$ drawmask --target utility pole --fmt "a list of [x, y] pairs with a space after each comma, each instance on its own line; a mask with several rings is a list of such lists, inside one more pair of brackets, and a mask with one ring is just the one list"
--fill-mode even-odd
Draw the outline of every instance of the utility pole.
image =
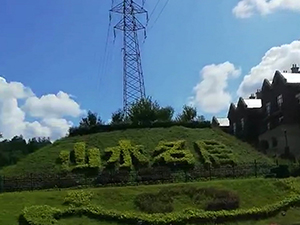
[[126, 116], [128, 115], [128, 110], [131, 104], [142, 98], [145, 98], [145, 91], [144, 80], [141, 62], [141, 58], [138, 35], [138, 31], [143, 30], [146, 39], [146, 36], [145, 26], [138, 20], [137, 15], [140, 14], [146, 14], [148, 19], [148, 15], [147, 11], [143, 7], [145, 0], [143, 0], [142, 5], [138, 4], [133, 0], [122, 0], [122, 2], [113, 6], [110, 12], [115, 13], [121, 14], [122, 18], [114, 27], [114, 32], [116, 28], [117, 29], [123, 31], [123, 94], [123, 109]]

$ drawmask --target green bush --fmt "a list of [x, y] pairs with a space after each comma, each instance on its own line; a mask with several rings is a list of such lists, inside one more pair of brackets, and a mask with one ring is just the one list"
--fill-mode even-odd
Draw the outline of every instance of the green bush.
[[270, 173], [275, 174], [276, 174], [276, 178], [286, 178], [290, 176], [290, 173], [288, 165], [278, 165], [280, 166], [271, 169], [270, 172]]
[[77, 165], [72, 168], [72, 171], [75, 172], [83, 172], [87, 169], [89, 168], [89, 164], [80, 164], [82, 165]]
[[61, 211], [58, 209], [51, 207], [47, 205], [43, 205], [39, 206], [35, 206], [25, 207], [22, 212], [22, 213], [19, 217], [19, 224], [22, 225], [52, 225], [56, 223], [57, 221], [54, 216], [54, 215], [58, 215]]
[[194, 156], [189, 150], [185, 149], [185, 141], [183, 140], [178, 140], [180, 141], [168, 142], [163, 141], [159, 143], [159, 144], [156, 148], [153, 153], [154, 159], [153, 159], [155, 163], [161, 164], [165, 165], [164, 164], [172, 166], [174, 165], [178, 166], [183, 165], [191, 166], [195, 164], [195, 160]]
[[193, 201], [195, 205], [206, 210], [216, 211], [219, 210], [230, 210], [239, 208], [239, 199], [238, 195], [234, 192], [226, 190], [213, 188], [213, 187], [202, 188], [181, 186], [170, 187], [161, 189], [158, 193], [145, 193], [141, 194], [136, 197], [134, 202], [137, 207], [143, 212], [150, 213], [164, 213], [173, 211], [173, 198], [180, 195], [185, 195]]
[[101, 165], [101, 157], [100, 152], [98, 148], [90, 148], [90, 150], [89, 148], [87, 152], [88, 158], [88, 163], [91, 168], [99, 168]]
[[70, 152], [68, 151], [61, 151], [59, 155], [60, 163], [62, 164], [62, 168], [64, 169], [68, 169], [69, 168], [70, 158]]
[[133, 166], [133, 161], [132, 157], [134, 157], [135, 160], [136, 158], [137, 163], [143, 165], [147, 165], [149, 161], [148, 160], [141, 152], [142, 152], [143, 146], [141, 145], [135, 145], [137, 146], [132, 145], [131, 141], [129, 140], [120, 140], [119, 142], [119, 146], [106, 148], [105, 151], [106, 154], [110, 154], [110, 156], [107, 162], [108, 167], [120, 168], [123, 169], [132, 169], [134, 165]]
[[158, 194], [150, 193], [144, 193], [139, 195], [135, 198], [134, 202], [138, 209], [142, 211], [150, 214], [155, 213], [168, 213], [173, 211], [174, 210], [173, 205], [173, 200], [171, 196], [167, 195]]
[[85, 143], [83, 142], [79, 142], [74, 144], [74, 151], [75, 161], [77, 165], [82, 165], [86, 163], [85, 161], [86, 161]]
[[217, 191], [213, 194], [214, 196], [213, 200], [209, 201], [204, 209], [210, 211], [229, 210], [237, 209], [239, 208], [239, 204], [240, 202], [239, 197], [236, 193], [228, 191], [220, 190], [215, 190]]
[[106, 132], [120, 130], [134, 129], [147, 128], [167, 128], [177, 126], [181, 126], [189, 128], [211, 128], [211, 124], [209, 121], [199, 122], [181, 122], [174, 121], [170, 122], [155, 122], [151, 124], [136, 124], [124, 123], [120, 124], [104, 125], [97, 125], [89, 128], [87, 127], [73, 127], [69, 129], [69, 137], [84, 135], [102, 132]]
[[138, 165], [135, 166], [137, 166], [141, 165], [142, 166], [146, 166], [149, 162], [148, 158], [143, 154], [144, 146], [142, 145], [136, 145], [131, 151], [131, 153], [134, 158], [137, 162]]
[[194, 147], [195, 151], [199, 154], [200, 158], [200, 159], [206, 168], [208, 168], [211, 166], [218, 167], [221, 165], [235, 165], [236, 161], [231, 149], [228, 149], [228, 147], [214, 140], [201, 140], [203, 141], [198, 141], [194, 143]]
[[49, 206], [36, 206], [26, 207], [22, 212], [20, 216], [20, 224], [23, 225], [47, 225], [54, 224], [57, 218], [58, 219], [76, 215], [85, 215], [93, 218], [110, 220], [122, 222], [130, 224], [134, 224], [141, 220], [144, 224], [153, 225], [168, 225], [171, 223], [174, 225], [180, 225], [190, 223], [219, 223], [227, 221], [262, 219], [273, 216], [283, 210], [286, 210], [290, 207], [300, 205], [300, 195], [293, 195], [284, 200], [271, 205], [267, 205], [261, 208], [241, 209], [233, 210], [229, 211], [225, 210], [217, 211], [206, 211], [195, 209], [190, 209], [166, 214], [162, 213], [153, 214], [139, 213], [130, 211], [124, 212], [125, 211], [109, 210], [105, 209], [99, 206], [90, 205], [77, 208], [72, 207], [67, 209], [61, 210], [53, 208]]
[[64, 204], [67, 205], [69, 205], [73, 207], [77, 207], [84, 206], [89, 204], [93, 196], [93, 194], [94, 193], [81, 190], [79, 190], [74, 191], [69, 191], [66, 196], [64, 200]]
[[112, 166], [116, 167], [119, 163], [121, 151], [119, 147], [108, 147], [110, 148], [106, 148], [105, 151], [106, 154], [111, 154], [111, 155], [107, 161], [107, 164], [110, 166]]

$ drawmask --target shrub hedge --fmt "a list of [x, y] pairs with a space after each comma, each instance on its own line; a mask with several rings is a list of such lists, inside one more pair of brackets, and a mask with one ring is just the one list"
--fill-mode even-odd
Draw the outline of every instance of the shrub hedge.
[[218, 167], [222, 165], [235, 165], [236, 163], [232, 150], [227, 147], [226, 145], [222, 144], [217, 141], [213, 140], [201, 140], [203, 141], [198, 141], [194, 143], [194, 147], [196, 152], [200, 155], [200, 158], [205, 167], [208, 168], [212, 166], [214, 167]]
[[92, 196], [93, 198], [93, 193], [89, 191], [77, 190], [75, 191], [69, 191], [66, 196], [64, 200], [64, 204], [67, 205], [69, 205], [73, 207], [78, 207], [87, 205], [90, 203]]
[[121, 153], [121, 149], [118, 147], [109, 147], [104, 150], [106, 154], [111, 154], [108, 160], [107, 161], [107, 165], [115, 167], [117, 167], [117, 165], [119, 162]]
[[168, 195], [164, 195], [161, 192], [157, 194], [153, 193], [144, 193], [139, 195], [135, 197], [134, 203], [138, 209], [142, 211], [150, 214], [155, 213], [168, 213], [173, 211], [174, 209], [173, 204], [173, 200], [172, 196]]
[[133, 163], [133, 158], [134, 158], [137, 164], [142, 165], [147, 165], [149, 161], [148, 161], [147, 157], [142, 154], [143, 149], [143, 145], [132, 145], [131, 141], [129, 140], [120, 140], [119, 142], [119, 146], [106, 148], [105, 151], [106, 155], [110, 154], [109, 158], [107, 162], [108, 167], [111, 167], [123, 169], [132, 169], [134, 165]]
[[[161, 213], [172, 212], [174, 208], [173, 205], [173, 201], [174, 197], [181, 195], [185, 195], [190, 198], [195, 204], [202, 208], [206, 210], [212, 211], [225, 210], [231, 210], [239, 208], [239, 196], [234, 192], [228, 190], [218, 189], [211, 187], [203, 188], [180, 186], [164, 188], [157, 193], [144, 193], [137, 195], [134, 201], [135, 205], [143, 212], [150, 213]], [[203, 207], [203, 203], [205, 203], [204, 208]]]
[[86, 160], [85, 144], [84, 142], [78, 142], [74, 144], [74, 149], [75, 163], [78, 165], [84, 165], [86, 162], [85, 158]]
[[68, 151], [61, 151], [59, 155], [60, 163], [61, 161], [62, 167], [63, 169], [67, 169], [69, 168], [70, 158], [70, 152]]
[[206, 121], [200, 122], [196, 121], [192, 122], [180, 122], [173, 121], [169, 122], [155, 122], [151, 124], [135, 124], [125, 123], [121, 124], [105, 125], [97, 125], [89, 128], [81, 127], [83, 128], [76, 127], [72, 127], [69, 131], [69, 137], [74, 136], [85, 135], [94, 133], [105, 132], [120, 130], [132, 129], [147, 128], [167, 128], [175, 126], [181, 126], [189, 128], [211, 128], [211, 124], [210, 121]]
[[167, 142], [163, 141], [159, 143], [159, 144], [156, 148], [153, 153], [154, 159], [154, 163], [170, 165], [186, 165], [191, 166], [195, 164], [195, 159], [193, 154], [187, 149], [185, 149], [185, 141], [183, 140], [178, 140], [180, 141]]
[[20, 225], [46, 225], [55, 224], [56, 221], [61, 218], [77, 215], [84, 215], [98, 219], [121, 221], [130, 224], [134, 224], [141, 220], [144, 224], [153, 225], [168, 225], [171, 223], [174, 225], [180, 225], [188, 223], [205, 223], [220, 222], [238, 220], [248, 220], [261, 219], [272, 216], [283, 210], [287, 210], [291, 206], [300, 206], [300, 195], [293, 195], [277, 203], [259, 208], [244, 209], [240, 209], [229, 211], [225, 210], [217, 211], [206, 211], [194, 209], [190, 209], [179, 212], [164, 214], [160, 213], [156, 214], [151, 214], [132, 212], [122, 212], [115, 210], [108, 210], [98, 206], [93, 206], [91, 205], [77, 208], [73, 207], [61, 210], [48, 206], [36, 206], [26, 207], [22, 212], [19, 218]]
[[97, 148], [91, 148], [87, 150], [88, 162], [89, 166], [92, 168], [99, 168], [101, 165], [101, 157], [100, 150]]

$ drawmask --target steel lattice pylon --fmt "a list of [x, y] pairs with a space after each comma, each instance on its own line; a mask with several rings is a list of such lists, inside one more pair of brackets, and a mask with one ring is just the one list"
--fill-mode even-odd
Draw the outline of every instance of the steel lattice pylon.
[[141, 63], [141, 59], [138, 36], [138, 31], [143, 29], [145, 33], [145, 26], [136, 18], [137, 14], [146, 14], [148, 18], [147, 11], [143, 7], [132, 0], [124, 0], [112, 8], [110, 12], [122, 14], [122, 18], [113, 28], [123, 31], [123, 97], [123, 109], [125, 114], [128, 115], [128, 110], [130, 105], [134, 102], [140, 99], [145, 97], [145, 90], [143, 73]]

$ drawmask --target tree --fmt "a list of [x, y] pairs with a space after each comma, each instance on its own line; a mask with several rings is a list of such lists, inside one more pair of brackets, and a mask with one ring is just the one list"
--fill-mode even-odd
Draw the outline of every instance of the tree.
[[159, 109], [158, 109], [156, 117], [157, 117], [157, 121], [165, 122], [169, 122], [173, 120], [172, 119], [174, 114], [174, 109], [170, 106], [166, 106], [168, 107], [162, 107]]
[[112, 119], [111, 124], [119, 124], [125, 121], [125, 114], [123, 110], [119, 109], [119, 110], [113, 113], [111, 119]]
[[159, 104], [155, 101], [154, 101], [149, 97], [145, 98], [143, 98], [137, 101], [130, 106], [128, 116], [129, 120], [134, 124], [150, 124], [157, 120], [157, 112], [158, 112], [160, 108]]
[[196, 108], [194, 108], [190, 106], [184, 105], [182, 113], [177, 116], [177, 121], [182, 122], [188, 122], [195, 121], [195, 119], [197, 116], [197, 112]]
[[79, 128], [90, 128], [94, 126], [103, 124], [103, 122], [100, 117], [98, 117], [97, 113], [94, 113], [90, 111], [88, 111], [88, 113], [87, 117], [81, 119], [79, 126]]
[[205, 119], [204, 115], [197, 116], [197, 119], [195, 119], [199, 122], [203, 122], [207, 120]]
[[30, 153], [34, 152], [39, 149], [46, 146], [51, 144], [50, 138], [49, 137], [45, 138], [47, 137], [44, 137], [40, 138], [42, 137], [36, 138], [35, 137], [30, 139], [29, 138], [27, 145], [27, 152]]

